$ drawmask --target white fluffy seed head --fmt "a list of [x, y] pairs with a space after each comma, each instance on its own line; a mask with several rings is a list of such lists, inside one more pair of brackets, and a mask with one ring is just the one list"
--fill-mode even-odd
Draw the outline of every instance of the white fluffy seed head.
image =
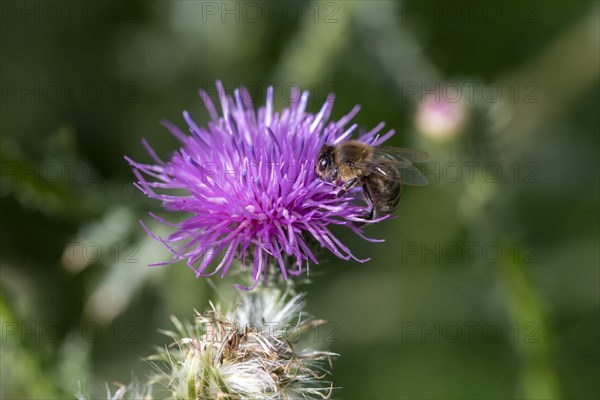
[[296, 295], [273, 288], [266, 288], [242, 293], [235, 306], [229, 312], [222, 312], [219, 306], [214, 306], [210, 312], [197, 314], [195, 322], [185, 324], [173, 318], [177, 332], [164, 332], [174, 339], [173, 346], [160, 350], [149, 359], [160, 369], [152, 381], [161, 382], [170, 390], [175, 398], [258, 399], [295, 399], [328, 398], [332, 391], [332, 384], [324, 378], [328, 375], [334, 353], [317, 350], [297, 339], [308, 330], [324, 321], [313, 320], [303, 312], [304, 304], [303, 295]]

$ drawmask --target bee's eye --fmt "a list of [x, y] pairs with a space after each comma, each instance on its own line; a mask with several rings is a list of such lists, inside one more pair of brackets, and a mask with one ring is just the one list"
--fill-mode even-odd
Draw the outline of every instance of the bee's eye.
[[322, 169], [325, 169], [329, 164], [329, 160], [326, 158], [322, 158], [319, 163], [319, 167]]

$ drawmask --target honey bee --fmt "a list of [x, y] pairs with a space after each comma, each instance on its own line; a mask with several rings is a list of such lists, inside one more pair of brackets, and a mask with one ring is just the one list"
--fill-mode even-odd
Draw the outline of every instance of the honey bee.
[[[369, 209], [361, 218], [367, 221], [382, 217], [392, 213], [398, 206], [403, 185], [424, 186], [428, 184], [428, 179], [412, 164], [426, 161], [430, 159], [429, 153], [414, 149], [384, 146], [371, 146], [365, 143], [353, 140], [349, 140], [336, 145], [325, 145], [321, 148], [317, 159], [316, 172], [320, 179], [342, 185], [337, 197], [343, 196], [348, 190], [361, 185]], [[362, 226], [365, 222], [354, 222], [358, 226]]]

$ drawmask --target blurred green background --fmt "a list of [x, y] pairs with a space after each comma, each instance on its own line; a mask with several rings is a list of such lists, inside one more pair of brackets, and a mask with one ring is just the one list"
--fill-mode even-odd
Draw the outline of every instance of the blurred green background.
[[[144, 233], [137, 220], [151, 221], [146, 211], [162, 212], [158, 204], [149, 201], [132, 186], [133, 177], [122, 155], [149, 162], [140, 140], [144, 136], [163, 158], [179, 145], [158, 122], [164, 117], [183, 127], [182, 110], [189, 110], [200, 124], [208, 119], [196, 90], [204, 88], [214, 95], [214, 80], [222, 79], [228, 92], [247, 84], [257, 105], [263, 101], [267, 84], [274, 84], [277, 107], [285, 106], [294, 85], [311, 91], [310, 111], [316, 112], [329, 91], [337, 94], [333, 117], [338, 119], [358, 103], [363, 105], [356, 122], [368, 129], [383, 121], [397, 132], [390, 144], [422, 148], [435, 156], [425, 168], [431, 186], [406, 189], [397, 218], [366, 229], [369, 236], [386, 239], [386, 243], [370, 244], [343, 230], [336, 231], [358, 256], [373, 258], [366, 264], [343, 262], [322, 252], [322, 264], [312, 269], [314, 283], [308, 286], [308, 312], [331, 323], [314, 337], [342, 355], [334, 364], [335, 398], [388, 399], [599, 399], [599, 328], [599, 7], [594, 1], [397, 1], [292, 2], [153, 1], [1, 2], [0, 228], [1, 258], [1, 397], [6, 398], [72, 398], [79, 381], [93, 397], [105, 397], [104, 383], [145, 377], [150, 367], [139, 359], [167, 341], [156, 329], [170, 327], [169, 314], [191, 319], [194, 308], [202, 311], [216, 294], [203, 279], [196, 279], [184, 264], [152, 268], [147, 263], [168, 260], [168, 253]], [[216, 282], [225, 291], [232, 282]], [[150, 224], [160, 234], [169, 230]]]

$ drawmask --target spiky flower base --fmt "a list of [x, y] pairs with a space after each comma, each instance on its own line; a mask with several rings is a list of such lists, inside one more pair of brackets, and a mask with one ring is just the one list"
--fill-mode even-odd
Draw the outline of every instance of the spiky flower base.
[[184, 324], [173, 318], [177, 330], [164, 332], [175, 340], [172, 347], [160, 350], [149, 359], [161, 368], [153, 380], [168, 386], [175, 398], [190, 399], [202, 398], [235, 399], [288, 399], [329, 398], [332, 391], [332, 384], [324, 379], [327, 375], [333, 353], [315, 350], [302, 340], [302, 334], [325, 321], [311, 319], [302, 311], [304, 306], [303, 295], [295, 295], [272, 288], [266, 288], [255, 292], [242, 294], [232, 311], [222, 312], [218, 306], [206, 313], [198, 313], [193, 324]]

